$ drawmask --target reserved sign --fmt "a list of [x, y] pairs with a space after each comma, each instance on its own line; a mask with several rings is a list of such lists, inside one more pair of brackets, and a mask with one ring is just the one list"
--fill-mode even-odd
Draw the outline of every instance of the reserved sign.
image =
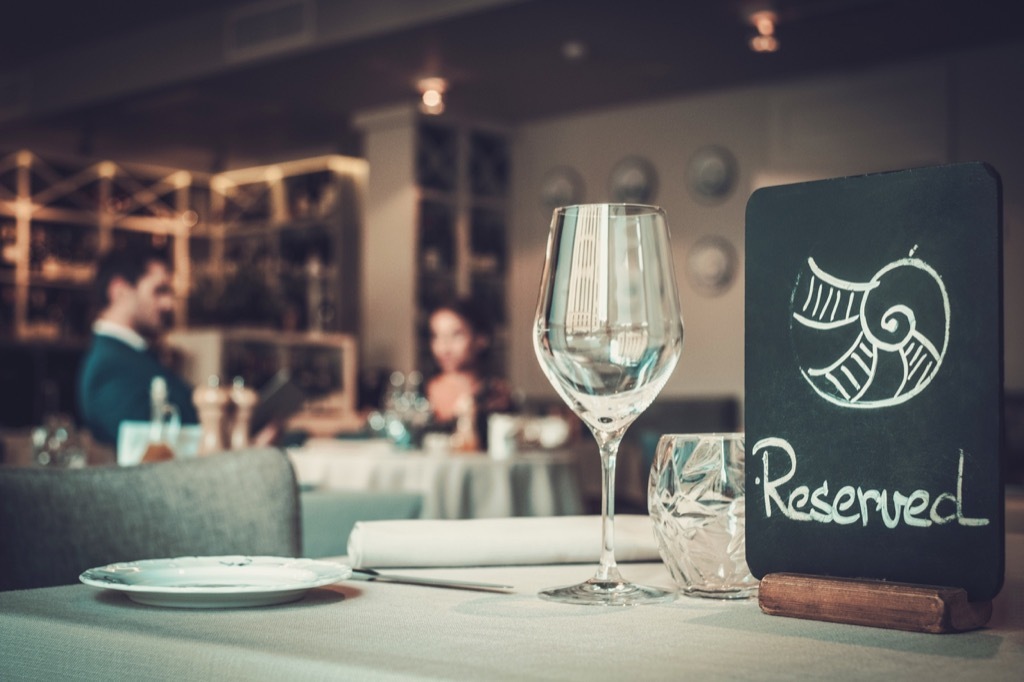
[[1002, 317], [1001, 190], [997, 173], [986, 164], [968, 163], [766, 188], [756, 191], [748, 202], [746, 232], [746, 485], [747, 561], [755, 576], [782, 572], [885, 580], [965, 588], [972, 600], [992, 599], [1002, 586], [1004, 558], [1003, 495], [1000, 460], [1002, 424]]

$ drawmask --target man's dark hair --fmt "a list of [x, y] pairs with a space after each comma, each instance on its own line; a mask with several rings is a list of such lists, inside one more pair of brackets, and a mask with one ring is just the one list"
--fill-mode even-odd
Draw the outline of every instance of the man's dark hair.
[[151, 263], [157, 262], [163, 264], [170, 270], [171, 266], [167, 251], [149, 245], [137, 244], [114, 247], [105, 253], [98, 259], [95, 278], [93, 284], [93, 292], [94, 304], [97, 311], [104, 310], [110, 303], [108, 296], [109, 285], [114, 278], [119, 277], [134, 286], [147, 271]]

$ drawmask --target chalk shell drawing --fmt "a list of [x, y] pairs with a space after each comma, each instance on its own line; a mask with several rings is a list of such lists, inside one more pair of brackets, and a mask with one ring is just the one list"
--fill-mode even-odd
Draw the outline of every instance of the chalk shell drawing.
[[825, 272], [811, 257], [799, 275], [791, 299], [791, 335], [803, 377], [823, 399], [840, 406], [852, 408], [882, 408], [903, 403], [920, 394], [938, 373], [947, 350], [950, 326], [950, 304], [942, 278], [930, 265], [913, 256], [916, 245], [908, 257], [896, 260], [882, 267], [866, 282], [848, 281]]

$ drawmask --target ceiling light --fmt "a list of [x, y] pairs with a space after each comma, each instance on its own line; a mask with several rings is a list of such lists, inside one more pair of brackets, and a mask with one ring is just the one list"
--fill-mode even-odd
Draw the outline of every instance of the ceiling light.
[[585, 58], [588, 53], [588, 47], [584, 42], [577, 40], [567, 40], [562, 46], [562, 56], [568, 61], [579, 61]]
[[774, 36], [768, 35], [759, 35], [752, 38], [751, 37], [750, 44], [751, 49], [756, 52], [774, 52], [778, 50], [779, 46], [778, 40]]
[[751, 13], [748, 17], [749, 21], [759, 33], [750, 40], [750, 46], [753, 51], [758, 52], [776, 52], [779, 48], [779, 42], [774, 36], [775, 28], [777, 21], [777, 15], [772, 10], [759, 10]]
[[762, 35], [773, 35], [777, 19], [777, 15], [770, 10], [761, 10], [751, 14], [750, 19], [751, 23], [758, 31]]
[[444, 78], [436, 77], [432, 77], [419, 80], [416, 86], [421, 94], [420, 110], [424, 113], [430, 115], [438, 115], [443, 113], [445, 107], [444, 98], [444, 94], [448, 88], [448, 83]]

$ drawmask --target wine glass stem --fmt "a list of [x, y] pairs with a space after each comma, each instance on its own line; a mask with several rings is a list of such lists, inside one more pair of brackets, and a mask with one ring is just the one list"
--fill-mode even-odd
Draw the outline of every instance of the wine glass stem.
[[600, 581], [620, 581], [621, 577], [617, 569], [614, 548], [615, 469], [618, 450], [622, 437], [610, 439], [605, 441], [599, 440], [600, 453], [602, 464], [602, 547], [599, 566], [595, 578]]

